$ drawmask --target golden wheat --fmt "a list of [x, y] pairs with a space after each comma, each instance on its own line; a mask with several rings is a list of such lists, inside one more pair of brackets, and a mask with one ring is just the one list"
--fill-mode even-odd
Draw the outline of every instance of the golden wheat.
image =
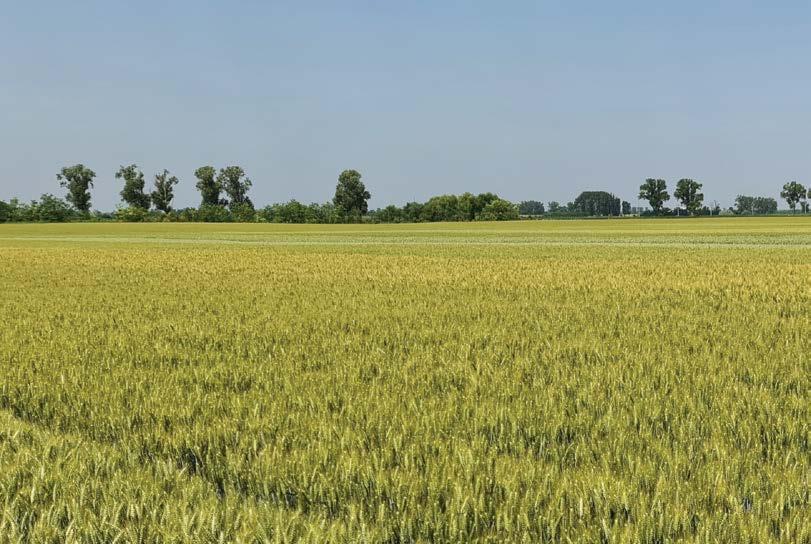
[[0, 225], [0, 542], [811, 542], [811, 363], [811, 220], [800, 218], [715, 220], [519, 222], [507, 224], [352, 226], [183, 225]]

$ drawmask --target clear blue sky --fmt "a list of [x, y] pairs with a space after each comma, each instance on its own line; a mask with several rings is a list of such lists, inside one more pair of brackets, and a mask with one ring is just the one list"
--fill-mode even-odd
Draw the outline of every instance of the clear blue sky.
[[811, 180], [811, 4], [806, 1], [688, 0], [680, 2], [620, 1], [288, 1], [59, 1], [5, 2], [0, 19], [0, 198], [34, 198], [45, 192], [63, 194], [54, 177], [61, 166], [81, 162], [98, 172], [93, 207], [111, 210], [119, 201], [120, 184], [113, 176], [120, 164], [138, 163], [151, 183], [153, 173], [166, 167], [181, 178], [176, 205], [198, 205], [192, 172], [200, 165], [242, 165], [254, 181], [253, 198], [258, 205], [295, 198], [305, 202], [329, 200], [341, 169], [360, 169], [377, 206], [452, 192], [492, 190], [509, 199], [572, 200], [581, 189], [610, 190], [635, 204], [638, 185], [647, 177], [665, 177], [672, 187], [681, 176], [702, 180], [707, 200], [729, 205], [738, 193], [777, 195], [785, 180]]

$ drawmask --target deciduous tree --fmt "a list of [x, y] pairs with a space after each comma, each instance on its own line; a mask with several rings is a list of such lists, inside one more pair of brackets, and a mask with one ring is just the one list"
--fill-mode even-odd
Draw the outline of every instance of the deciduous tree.
[[155, 208], [167, 214], [172, 210], [171, 203], [174, 197], [173, 187], [179, 183], [178, 177], [170, 176], [168, 170], [164, 169], [162, 173], [155, 175], [154, 188], [151, 194], [151, 198]]
[[498, 198], [487, 204], [479, 215], [478, 219], [485, 221], [498, 221], [519, 219], [518, 207], [506, 200]]
[[621, 200], [612, 194], [605, 191], [583, 191], [573, 202], [575, 211], [592, 216], [605, 216], [620, 215], [621, 209]]
[[774, 198], [766, 197], [757, 197], [742, 195], [738, 195], [735, 200], [735, 212], [738, 214], [748, 213], [753, 214], [767, 214], [776, 213], [778, 208], [777, 202]]
[[216, 177], [216, 169], [211, 166], [204, 166], [199, 168], [195, 172], [195, 176], [198, 180], [195, 187], [200, 191], [202, 199], [201, 206], [216, 206], [221, 204], [220, 199], [220, 194], [222, 190], [222, 186]]
[[527, 201], [522, 201], [519, 205], [519, 211], [520, 215], [531, 216], [539, 216], [545, 214], [545, 208], [543, 202], [531, 200]]
[[648, 178], [640, 187], [638, 198], [647, 200], [653, 210], [657, 215], [661, 213], [664, 203], [671, 198], [667, 191], [667, 185], [665, 180], [661, 179]]
[[783, 189], [779, 195], [785, 200], [794, 213], [796, 213], [796, 208], [797, 204], [806, 198], [806, 190], [804, 186], [796, 181], [792, 181], [783, 185]]
[[345, 170], [340, 174], [333, 200], [334, 205], [347, 215], [362, 215], [367, 213], [368, 209], [368, 200], [371, 196], [361, 179], [361, 174], [355, 170]]
[[121, 166], [115, 177], [124, 180], [124, 186], [120, 194], [123, 200], [128, 206], [145, 210], [149, 209], [151, 202], [150, 195], [145, 193], [145, 181], [143, 173], [138, 169], [137, 165], [132, 164], [128, 166]]
[[81, 164], [62, 168], [60, 173], [56, 176], [61, 186], [67, 188], [68, 192], [66, 200], [78, 210], [85, 213], [89, 212], [90, 208], [91, 200], [89, 189], [93, 187], [93, 181], [96, 175], [95, 172]]
[[691, 179], [682, 179], [678, 181], [674, 195], [682, 204], [687, 211], [692, 215], [701, 209], [703, 203], [704, 195], [698, 191], [702, 189], [702, 184]]
[[246, 175], [243, 169], [238, 166], [229, 166], [220, 170], [216, 182], [228, 196], [228, 202], [231, 210], [242, 209], [246, 207], [253, 208], [253, 204], [247, 194], [252, 185], [251, 181]]

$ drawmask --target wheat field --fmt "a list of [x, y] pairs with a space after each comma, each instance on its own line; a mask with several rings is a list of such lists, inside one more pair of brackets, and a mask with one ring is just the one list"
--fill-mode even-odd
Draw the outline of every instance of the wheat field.
[[404, 225], [125, 224], [0, 225], [0, 542], [316, 542], [574, 542], [811, 542], [811, 217], [662, 220], [546, 221]]

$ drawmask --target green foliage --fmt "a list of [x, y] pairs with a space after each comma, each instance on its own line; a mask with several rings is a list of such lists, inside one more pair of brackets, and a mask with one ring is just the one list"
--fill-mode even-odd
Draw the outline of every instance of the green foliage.
[[520, 215], [529, 216], [542, 216], [545, 212], [545, 207], [543, 202], [532, 200], [527, 201], [523, 201], [519, 204], [518, 209]]
[[60, 181], [60, 186], [68, 189], [67, 201], [80, 212], [88, 213], [90, 209], [91, 198], [89, 189], [93, 187], [93, 181], [96, 175], [93, 171], [81, 164], [62, 168], [60, 173], [56, 175], [58, 181]]
[[244, 209], [248, 208], [253, 209], [253, 205], [247, 194], [252, 185], [251, 181], [246, 175], [243, 169], [238, 166], [229, 166], [220, 170], [215, 183], [225, 192], [228, 197], [228, 204], [232, 211], [236, 209]]
[[120, 194], [124, 203], [131, 208], [137, 208], [145, 211], [149, 209], [151, 204], [151, 196], [145, 193], [145, 181], [143, 173], [138, 169], [137, 165], [133, 164], [128, 166], [121, 166], [115, 177], [124, 180], [124, 186]]
[[154, 188], [151, 194], [152, 201], [156, 209], [165, 213], [172, 212], [171, 204], [174, 197], [174, 186], [180, 182], [176, 176], [170, 176], [168, 170], [164, 169], [162, 173], [155, 175]]
[[221, 205], [217, 204], [203, 204], [196, 212], [193, 221], [202, 222], [229, 222], [233, 219], [231, 214], [228, 209]]
[[779, 195], [785, 200], [793, 212], [796, 212], [796, 208], [797, 204], [806, 198], [806, 190], [804, 186], [796, 181], [794, 181], [784, 184], [783, 189]]
[[9, 222], [34, 222], [38, 221], [37, 202], [33, 200], [28, 203], [22, 202], [16, 198], [12, 198], [9, 203]]
[[399, 223], [404, 221], [405, 215], [404, 210], [395, 205], [390, 205], [382, 209], [375, 211], [374, 216], [375, 221], [383, 223]]
[[149, 217], [149, 211], [139, 206], [130, 206], [128, 207], [123, 207], [116, 210], [115, 215], [116, 220], [123, 222], [141, 222], [146, 221]]
[[340, 223], [342, 219], [341, 213], [332, 202], [326, 202], [322, 204], [314, 203], [309, 204], [307, 212], [308, 223], [318, 223], [325, 224]]
[[261, 212], [262, 219], [267, 222], [286, 223], [306, 223], [307, 219], [306, 206], [294, 199], [286, 203], [275, 204], [264, 208]]
[[402, 209], [402, 213], [404, 222], [416, 223], [422, 221], [422, 212], [424, 204], [417, 202], [408, 202]]
[[192, 208], [187, 207], [172, 213], [171, 216], [172, 219], [176, 218], [180, 222], [198, 222], [198, 209]]
[[371, 196], [361, 179], [361, 174], [355, 170], [345, 170], [340, 174], [333, 201], [334, 206], [345, 214], [349, 216], [366, 214], [368, 210], [368, 200]]
[[458, 211], [456, 213], [461, 220], [468, 221], [476, 220], [488, 204], [498, 199], [498, 196], [492, 193], [483, 193], [474, 196], [472, 193], [466, 192], [459, 196], [457, 201]]
[[[368, 215], [368, 199], [370, 195], [361, 181], [361, 174], [353, 169], [341, 173], [332, 203], [305, 205], [294, 200], [286, 203], [272, 204], [256, 212], [248, 195], [252, 183], [240, 166], [228, 166], [217, 172], [213, 166], [200, 167], [194, 172], [202, 199], [201, 209], [188, 208], [174, 213], [171, 205], [178, 179], [167, 170], [155, 175], [155, 189], [147, 195], [143, 174], [136, 165], [122, 166], [115, 176], [125, 182], [120, 194], [127, 206], [113, 213], [99, 212], [90, 213], [90, 195], [95, 173], [81, 164], [63, 168], [57, 176], [62, 186], [68, 189], [67, 199], [74, 208], [84, 214], [81, 219], [90, 221], [121, 220], [125, 221], [160, 220], [171, 222], [217, 221], [307, 223], [351, 223], [355, 222], [400, 223], [470, 221], [495, 217], [492, 208], [485, 214], [490, 204], [501, 199], [494, 193], [437, 195], [424, 202], [409, 202], [403, 208], [391, 204]], [[603, 191], [584, 191], [575, 200], [563, 206], [558, 202], [523, 201], [516, 207], [520, 216], [535, 216], [546, 215], [553, 218], [573, 218], [587, 216], [630, 215], [631, 204]], [[53, 202], [22, 204], [15, 199], [7, 203], [0, 202], [0, 222], [69, 221], [80, 218], [72, 213], [65, 213], [61, 206]], [[702, 184], [690, 179], [683, 179], [678, 182], [674, 195], [691, 215], [718, 215], [722, 211], [716, 203], [714, 211], [703, 205]], [[670, 199], [665, 180], [649, 178], [641, 185], [638, 197], [647, 200], [653, 209], [653, 215], [683, 215], [680, 210], [665, 208], [664, 203]], [[734, 212], [738, 214], [777, 214], [777, 203], [773, 198], [738, 195]], [[798, 203], [804, 212], [809, 209], [808, 190], [799, 182], [789, 182], [782, 187], [781, 195], [795, 212]], [[497, 205], [499, 218], [513, 218], [513, 214], [503, 201]], [[138, 208], [148, 211], [151, 204], [165, 215], [159, 217], [149, 213], [141, 214], [128, 208]], [[641, 215], [651, 215], [648, 211], [640, 211]], [[228, 208], [224, 212], [213, 207]], [[219, 197], [224, 190], [227, 198]]]
[[502, 200], [496, 194], [489, 192], [478, 194], [473, 202], [473, 215], [469, 220], [474, 220], [479, 219], [479, 215], [485, 211], [489, 205], [497, 201]]
[[655, 215], [663, 214], [663, 204], [671, 198], [667, 190], [667, 185], [665, 180], [659, 179], [648, 178], [640, 187], [638, 198], [648, 201]]
[[421, 212], [421, 220], [429, 222], [456, 221], [461, 221], [466, 219], [465, 215], [460, 208], [459, 203], [459, 199], [456, 195], [448, 194], [431, 197], [422, 207]]
[[319, 204], [313, 203], [309, 205], [305, 205], [294, 199], [286, 203], [274, 204], [266, 207], [258, 212], [259, 219], [264, 222], [300, 224], [307, 223], [338, 223], [343, 221], [344, 217], [343, 213], [339, 212], [332, 203]]
[[778, 205], [775, 199], [767, 197], [758, 197], [742, 195], [738, 195], [735, 200], [735, 212], [739, 214], [773, 214], [778, 212]]
[[621, 210], [621, 203], [620, 199], [609, 193], [604, 191], [583, 191], [574, 201], [570, 211], [574, 211], [589, 216], [615, 216], [620, 214]]
[[478, 220], [487, 221], [501, 221], [518, 219], [519, 215], [517, 206], [508, 201], [496, 198], [487, 204], [477, 218]]
[[27, 204], [16, 199], [12, 199], [9, 203], [0, 203], [0, 222], [66, 222], [76, 218], [76, 211], [65, 201], [50, 194], [43, 194], [39, 201], [33, 200]]
[[65, 201], [51, 194], [43, 194], [38, 203], [32, 203], [35, 209], [34, 213], [37, 221], [48, 222], [65, 222], [74, 218], [75, 213]]
[[221, 205], [220, 196], [222, 189], [221, 181], [216, 177], [216, 169], [211, 166], [204, 166], [199, 168], [195, 172], [195, 176], [198, 180], [196, 184], [197, 189], [200, 191], [202, 200], [201, 203], [201, 208], [207, 206], [217, 206]]
[[[450, 194], [434, 196], [424, 203], [412, 202], [408, 203], [402, 208], [392, 205], [375, 211], [370, 219], [375, 222], [387, 223], [416, 222], [438, 222], [469, 221], [483, 219], [486, 211], [488, 219], [484, 220], [493, 220], [494, 214], [502, 218], [516, 218], [509, 207], [504, 206], [504, 201], [492, 193], [482, 193], [477, 195], [467, 192], [459, 196]], [[490, 205], [496, 203], [494, 207]]]
[[252, 222], [256, 221], [257, 215], [253, 206], [250, 202], [246, 202], [239, 204], [230, 203], [230, 209], [232, 220], [236, 222]]
[[687, 211], [692, 215], [700, 210], [703, 204], [704, 194], [699, 192], [703, 185], [691, 179], [682, 179], [678, 181], [676, 189], [674, 192], [674, 197], [679, 200]]
[[481, 212], [481, 207], [479, 207], [476, 197], [471, 192], [466, 192], [459, 196], [457, 201], [459, 220], [470, 221], [475, 220], [476, 216]]

